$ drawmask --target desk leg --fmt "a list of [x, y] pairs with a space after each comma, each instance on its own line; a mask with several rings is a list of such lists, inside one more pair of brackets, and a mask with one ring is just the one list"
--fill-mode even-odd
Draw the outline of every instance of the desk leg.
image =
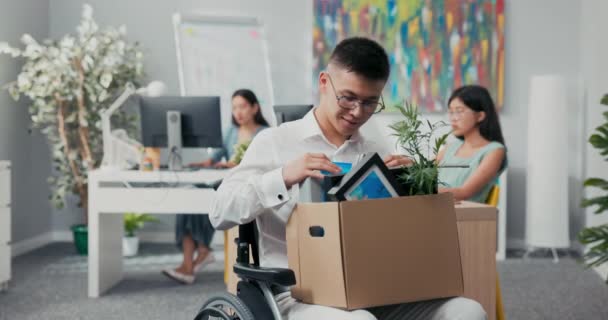
[[95, 192], [89, 192], [90, 196], [89, 198], [88, 243], [88, 296], [94, 298], [98, 297], [104, 292], [116, 284], [122, 279], [123, 265], [122, 247], [123, 227], [123, 214], [102, 214], [98, 211], [94, 200], [95, 196]]

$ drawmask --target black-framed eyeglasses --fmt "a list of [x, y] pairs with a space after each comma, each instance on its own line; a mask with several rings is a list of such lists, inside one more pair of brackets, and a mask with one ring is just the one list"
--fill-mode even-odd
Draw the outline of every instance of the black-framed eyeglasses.
[[327, 75], [334, 93], [336, 97], [338, 106], [344, 109], [350, 110], [354, 110], [357, 106], [361, 107], [364, 112], [368, 114], [375, 114], [381, 112], [385, 107], [382, 95], [381, 95], [379, 100], [362, 100], [352, 96], [338, 96], [334, 85], [331, 77], [328, 72]]

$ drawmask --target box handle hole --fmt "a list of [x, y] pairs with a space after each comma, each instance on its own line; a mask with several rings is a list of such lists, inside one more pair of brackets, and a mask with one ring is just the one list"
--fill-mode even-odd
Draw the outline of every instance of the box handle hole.
[[324, 237], [325, 232], [323, 227], [319, 226], [313, 226], [309, 227], [309, 232], [312, 237]]

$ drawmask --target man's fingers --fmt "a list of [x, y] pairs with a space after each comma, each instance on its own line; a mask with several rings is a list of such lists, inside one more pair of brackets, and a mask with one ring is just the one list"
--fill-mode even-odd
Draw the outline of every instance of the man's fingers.
[[327, 160], [323, 160], [319, 160], [311, 161], [308, 166], [308, 169], [315, 170], [323, 170], [331, 172], [337, 173], [341, 172], [341, 168], [336, 165], [333, 163]]
[[383, 161], [385, 162], [383, 163], [388, 163], [394, 159], [396, 157], [393, 155], [389, 155], [385, 157]]
[[325, 177], [324, 176], [319, 170], [309, 170], [307, 173], [308, 176], [317, 179], [321, 180]]
[[330, 159], [323, 153], [309, 153], [307, 154], [310, 158], [321, 159], [325, 159], [329, 161]]
[[395, 167], [400, 165], [399, 161], [395, 160], [391, 160], [391, 161], [385, 163], [387, 167]]

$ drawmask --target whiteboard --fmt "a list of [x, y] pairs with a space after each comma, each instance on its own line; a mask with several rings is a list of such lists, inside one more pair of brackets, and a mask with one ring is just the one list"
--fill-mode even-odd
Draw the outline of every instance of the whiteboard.
[[173, 16], [180, 88], [181, 96], [220, 96], [222, 115], [222, 124], [224, 128], [231, 122], [231, 97], [235, 90], [243, 88], [251, 89], [259, 99], [262, 112], [269, 124], [274, 126], [276, 121], [272, 108], [274, 104], [274, 95], [272, 86], [269, 57], [263, 26], [258, 19], [250, 17], [236, 17], [201, 15], [182, 15], [178, 13]]

